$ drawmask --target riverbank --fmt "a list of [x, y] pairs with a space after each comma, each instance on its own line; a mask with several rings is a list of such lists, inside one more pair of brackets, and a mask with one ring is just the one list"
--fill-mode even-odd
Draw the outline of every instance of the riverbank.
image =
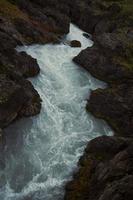
[[[30, 56], [23, 52], [20, 53], [15, 50], [16, 46], [29, 45], [34, 43], [38, 43], [42, 44], [58, 42], [59, 38], [64, 34], [69, 33], [69, 25], [70, 21], [68, 17], [64, 15], [60, 12], [54, 11], [49, 7], [44, 10], [39, 3], [34, 2], [2, 0], [0, 0], [0, 41], [1, 45], [0, 50], [0, 95], [0, 128], [4, 128], [17, 119], [23, 117], [27, 117], [39, 114], [41, 107], [41, 99], [38, 93], [31, 84], [26, 78], [36, 76], [40, 71], [37, 61]], [[63, 22], [63, 26], [59, 25]]]

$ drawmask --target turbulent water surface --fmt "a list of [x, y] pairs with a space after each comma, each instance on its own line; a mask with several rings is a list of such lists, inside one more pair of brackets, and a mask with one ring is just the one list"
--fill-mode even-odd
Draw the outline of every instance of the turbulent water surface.
[[92, 42], [84, 37], [81, 30], [71, 24], [70, 28], [70, 32], [67, 37], [67, 40], [77, 39], [81, 41], [82, 45], [82, 48], [72, 48], [63, 43], [55, 45], [36, 45], [22, 48], [30, 55], [37, 59], [41, 69], [40, 75], [32, 80], [35, 87], [39, 93], [43, 101], [41, 114], [35, 117], [28, 119], [23, 119], [9, 127], [6, 131], [8, 132], [7, 142], [4, 155], [6, 163], [6, 167], [4, 171], [0, 171], [1, 180], [0, 185], [0, 200], [59, 200], [63, 199], [65, 182], [71, 178], [72, 173], [76, 168], [76, 164], [84, 149], [88, 141], [93, 138], [102, 134], [111, 134], [109, 127], [102, 121], [94, 118], [90, 115], [86, 113], [85, 106], [90, 91], [100, 87], [105, 87], [104, 83], [95, 79], [85, 71], [72, 62], [72, 58], [78, 54], [81, 50], [93, 44]]

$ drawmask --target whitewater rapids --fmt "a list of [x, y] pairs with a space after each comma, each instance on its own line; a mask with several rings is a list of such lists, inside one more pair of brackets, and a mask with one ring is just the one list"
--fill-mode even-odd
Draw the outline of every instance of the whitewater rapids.
[[72, 48], [64, 43], [53, 45], [54, 44], [27, 46], [18, 48], [18, 51], [25, 51], [34, 58], [36, 58], [41, 69], [41, 73], [38, 77], [31, 79], [32, 83], [39, 93], [42, 99], [42, 109], [40, 115], [27, 119], [23, 119], [10, 126], [5, 132], [9, 132], [4, 154], [6, 163], [6, 167], [4, 170], [0, 169], [0, 200], [63, 200], [65, 182], [71, 179], [73, 171], [76, 170], [77, 163], [84, 150], [88, 141], [100, 135], [110, 135], [113, 133], [104, 121], [96, 119], [85, 111], [86, 103], [89, 96], [90, 90], [94, 90], [97, 88], [102, 88], [106, 87], [106, 84], [94, 78], [83, 69], [72, 62], [73, 57], [79, 54], [81, 50], [92, 46], [93, 42], [82, 35], [83, 31], [71, 24], [70, 27], [70, 33], [67, 35], [66, 40], [78, 40], [82, 43], [82, 48]]

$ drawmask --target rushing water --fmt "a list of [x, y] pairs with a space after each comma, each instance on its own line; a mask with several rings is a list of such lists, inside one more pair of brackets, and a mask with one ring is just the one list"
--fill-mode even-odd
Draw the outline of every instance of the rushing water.
[[97, 88], [106, 86], [104, 83], [95, 79], [84, 70], [72, 62], [72, 58], [78, 54], [83, 49], [94, 44], [82, 35], [83, 32], [73, 25], [71, 23], [70, 32], [67, 37], [67, 40], [71, 40], [76, 39], [80, 40], [82, 44], [82, 48], [72, 48], [62, 43], [55, 45], [37, 45], [21, 48], [20, 51], [24, 50], [29, 54], [38, 60], [41, 70], [40, 75], [32, 80], [35, 87], [43, 100], [41, 114], [35, 117], [27, 119], [23, 119], [16, 123], [10, 126], [7, 130], [8, 133], [7, 142], [4, 155], [6, 163], [6, 169], [0, 172], [0, 200], [62, 200], [64, 192], [63, 188], [66, 181], [70, 180], [73, 170], [76, 170], [76, 165], [86, 145], [89, 140], [103, 134], [111, 134], [111, 131], [104, 121], [96, 119], [87, 113], [85, 108], [90, 89], [93, 90]]

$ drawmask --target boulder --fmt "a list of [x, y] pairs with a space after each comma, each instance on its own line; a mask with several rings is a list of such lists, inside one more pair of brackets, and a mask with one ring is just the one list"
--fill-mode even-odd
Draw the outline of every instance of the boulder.
[[[95, 45], [93, 47], [85, 49], [86, 50], [81, 51], [79, 55], [74, 58], [73, 61], [77, 63], [79, 65], [84, 68], [95, 77], [101, 80], [105, 81], [109, 83], [112, 83], [113, 81], [117, 82], [121, 82], [123, 80], [130, 79], [133, 77], [133, 73], [130, 69], [130, 68], [125, 67], [122, 62], [120, 63], [116, 62], [118, 61], [117, 59], [115, 60], [111, 59], [111, 52], [109, 52], [101, 48], [99, 51], [99, 46]], [[109, 47], [109, 43], [107, 46]]]
[[22, 87], [18, 84], [17, 84], [6, 76], [6, 75], [1, 74], [0, 77], [0, 112], [0, 128], [3, 128], [11, 123], [18, 115], [18, 113], [21, 109], [24, 104], [27, 100], [27, 99], [26, 95]]
[[80, 49], [81, 45], [81, 42], [76, 40], [74, 40], [70, 42], [70, 46], [73, 47], [79, 47]]
[[16, 52], [15, 50], [14, 55], [13, 53], [10, 59], [9, 60], [9, 64], [10, 62], [13, 66], [14, 65], [16, 71], [20, 73], [23, 77], [27, 78], [28, 77], [33, 77], [37, 75], [38, 75], [39, 71], [40, 73], [40, 68], [38, 64], [36, 59], [32, 58], [29, 54], [28, 56], [25, 52]]
[[133, 82], [129, 82], [128, 85], [125, 83], [118, 85], [113, 85], [112, 87], [105, 89], [99, 89], [95, 91], [92, 92], [89, 101], [88, 99], [87, 110], [97, 117], [101, 118], [107, 121], [115, 131], [116, 135], [121, 135], [125, 137], [133, 137], [132, 133], [133, 127], [133, 108], [132, 104], [133, 100]]
[[133, 174], [132, 176], [133, 170], [132, 164], [133, 156], [132, 150], [133, 148], [133, 144], [132, 140], [125, 138], [102, 136], [95, 139], [89, 142], [85, 151], [79, 162], [79, 171], [74, 174], [73, 180], [69, 182], [66, 186], [66, 191], [64, 199], [67, 200], [108, 200], [106, 199], [113, 200], [111, 199], [123, 200], [127, 199], [132, 200], [133, 196], [133, 185], [132, 187], [133, 179]]
[[3, 128], [7, 126], [11, 123], [16, 119], [20, 117], [26, 116], [31, 116], [35, 115], [39, 113], [41, 108], [41, 100], [39, 95], [32, 85], [28, 80], [26, 80], [19, 75], [14, 72], [12, 74], [10, 71], [8, 75], [2, 74], [0, 74], [0, 95], [1, 93], [0, 100], [0, 128]]
[[18, 114], [20, 118], [21, 117], [28, 117], [36, 115], [40, 113], [41, 107], [41, 101], [42, 101], [38, 93], [34, 88], [30, 81], [24, 79], [20, 79], [18, 82], [22, 87], [25, 92], [27, 99], [27, 100], [23, 105], [23, 106]]

